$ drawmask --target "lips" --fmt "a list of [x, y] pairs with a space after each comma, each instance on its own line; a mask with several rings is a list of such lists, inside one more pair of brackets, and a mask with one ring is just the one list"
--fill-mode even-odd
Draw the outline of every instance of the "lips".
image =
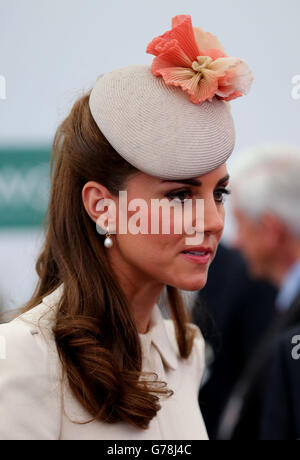
[[206, 252], [200, 252], [184, 251], [181, 253], [183, 258], [192, 263], [194, 263], [200, 265], [207, 265], [212, 259], [211, 251], [207, 250]]
[[182, 253], [187, 254], [204, 256], [209, 254], [213, 253], [213, 252], [212, 248], [208, 247], [198, 247], [194, 246], [188, 248], [183, 251], [182, 252]]

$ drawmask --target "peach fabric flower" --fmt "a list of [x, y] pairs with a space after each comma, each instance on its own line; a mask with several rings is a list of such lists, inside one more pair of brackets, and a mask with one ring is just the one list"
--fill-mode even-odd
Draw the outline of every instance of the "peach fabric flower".
[[155, 76], [162, 76], [166, 84], [170, 86], [179, 86], [190, 95], [191, 102], [198, 104], [207, 100], [211, 101], [214, 96], [225, 101], [229, 101], [249, 92], [253, 79], [253, 75], [246, 62], [241, 59], [227, 56], [217, 37], [197, 27], [192, 27], [191, 15], [178, 15], [172, 18], [172, 29], [152, 40], [147, 47], [146, 52], [155, 56], [152, 63], [151, 70]]

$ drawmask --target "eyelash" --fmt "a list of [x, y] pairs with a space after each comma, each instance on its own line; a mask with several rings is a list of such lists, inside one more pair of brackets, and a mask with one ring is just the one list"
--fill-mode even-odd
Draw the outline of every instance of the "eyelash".
[[[192, 195], [192, 193], [190, 189], [179, 190], [181, 191], [170, 192], [170, 193], [166, 195], [166, 197], [171, 199], [172, 200], [175, 198], [179, 197], [180, 194], [185, 193], [190, 193], [188, 194]], [[221, 193], [222, 195], [222, 199], [220, 200], [216, 200], [216, 202], [220, 204], [224, 204], [225, 200], [224, 194], [225, 195], [229, 195], [231, 194], [231, 190], [224, 188], [220, 188], [216, 190], [215, 193]], [[180, 200], [183, 205], [184, 201], [185, 200]]]

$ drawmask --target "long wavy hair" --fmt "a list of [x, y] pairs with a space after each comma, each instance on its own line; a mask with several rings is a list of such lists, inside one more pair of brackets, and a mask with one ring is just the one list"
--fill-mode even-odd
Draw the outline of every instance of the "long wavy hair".
[[[42, 303], [42, 298], [51, 293], [64, 282], [64, 288], [59, 303], [53, 332], [64, 375], [68, 378], [70, 388], [76, 398], [92, 417], [87, 423], [95, 419], [111, 423], [123, 421], [145, 430], [160, 408], [159, 397], [171, 397], [173, 392], [165, 382], [160, 382], [156, 373], [151, 373], [153, 380], [142, 379], [142, 351], [137, 329], [131, 316], [128, 302], [107, 259], [103, 242], [104, 236], [98, 233], [95, 224], [85, 210], [81, 195], [83, 186], [90, 180], [104, 184], [113, 196], [117, 196], [120, 189], [125, 191], [127, 180], [138, 171], [118, 154], [100, 131], [91, 114], [89, 106], [90, 90], [75, 102], [69, 115], [58, 127], [54, 137], [50, 168], [51, 187], [49, 204], [45, 220], [46, 230], [44, 245], [36, 263], [36, 269], [39, 279], [32, 298], [22, 308], [23, 313]], [[192, 322], [191, 313], [187, 311], [180, 290], [167, 285], [166, 289], [169, 308], [175, 327], [176, 337], [181, 357], [186, 358], [190, 355], [193, 345], [194, 333], [187, 323]]]

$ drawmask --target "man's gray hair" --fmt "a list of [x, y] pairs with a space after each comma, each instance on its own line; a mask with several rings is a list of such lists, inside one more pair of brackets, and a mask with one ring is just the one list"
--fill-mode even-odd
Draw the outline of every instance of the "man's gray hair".
[[300, 148], [295, 146], [283, 144], [262, 144], [264, 145], [254, 147], [241, 151], [235, 162], [232, 162], [231, 172], [231, 182], [234, 201], [239, 209], [253, 219], [257, 219], [266, 212], [270, 212], [278, 217], [289, 229], [294, 235], [300, 238]]

